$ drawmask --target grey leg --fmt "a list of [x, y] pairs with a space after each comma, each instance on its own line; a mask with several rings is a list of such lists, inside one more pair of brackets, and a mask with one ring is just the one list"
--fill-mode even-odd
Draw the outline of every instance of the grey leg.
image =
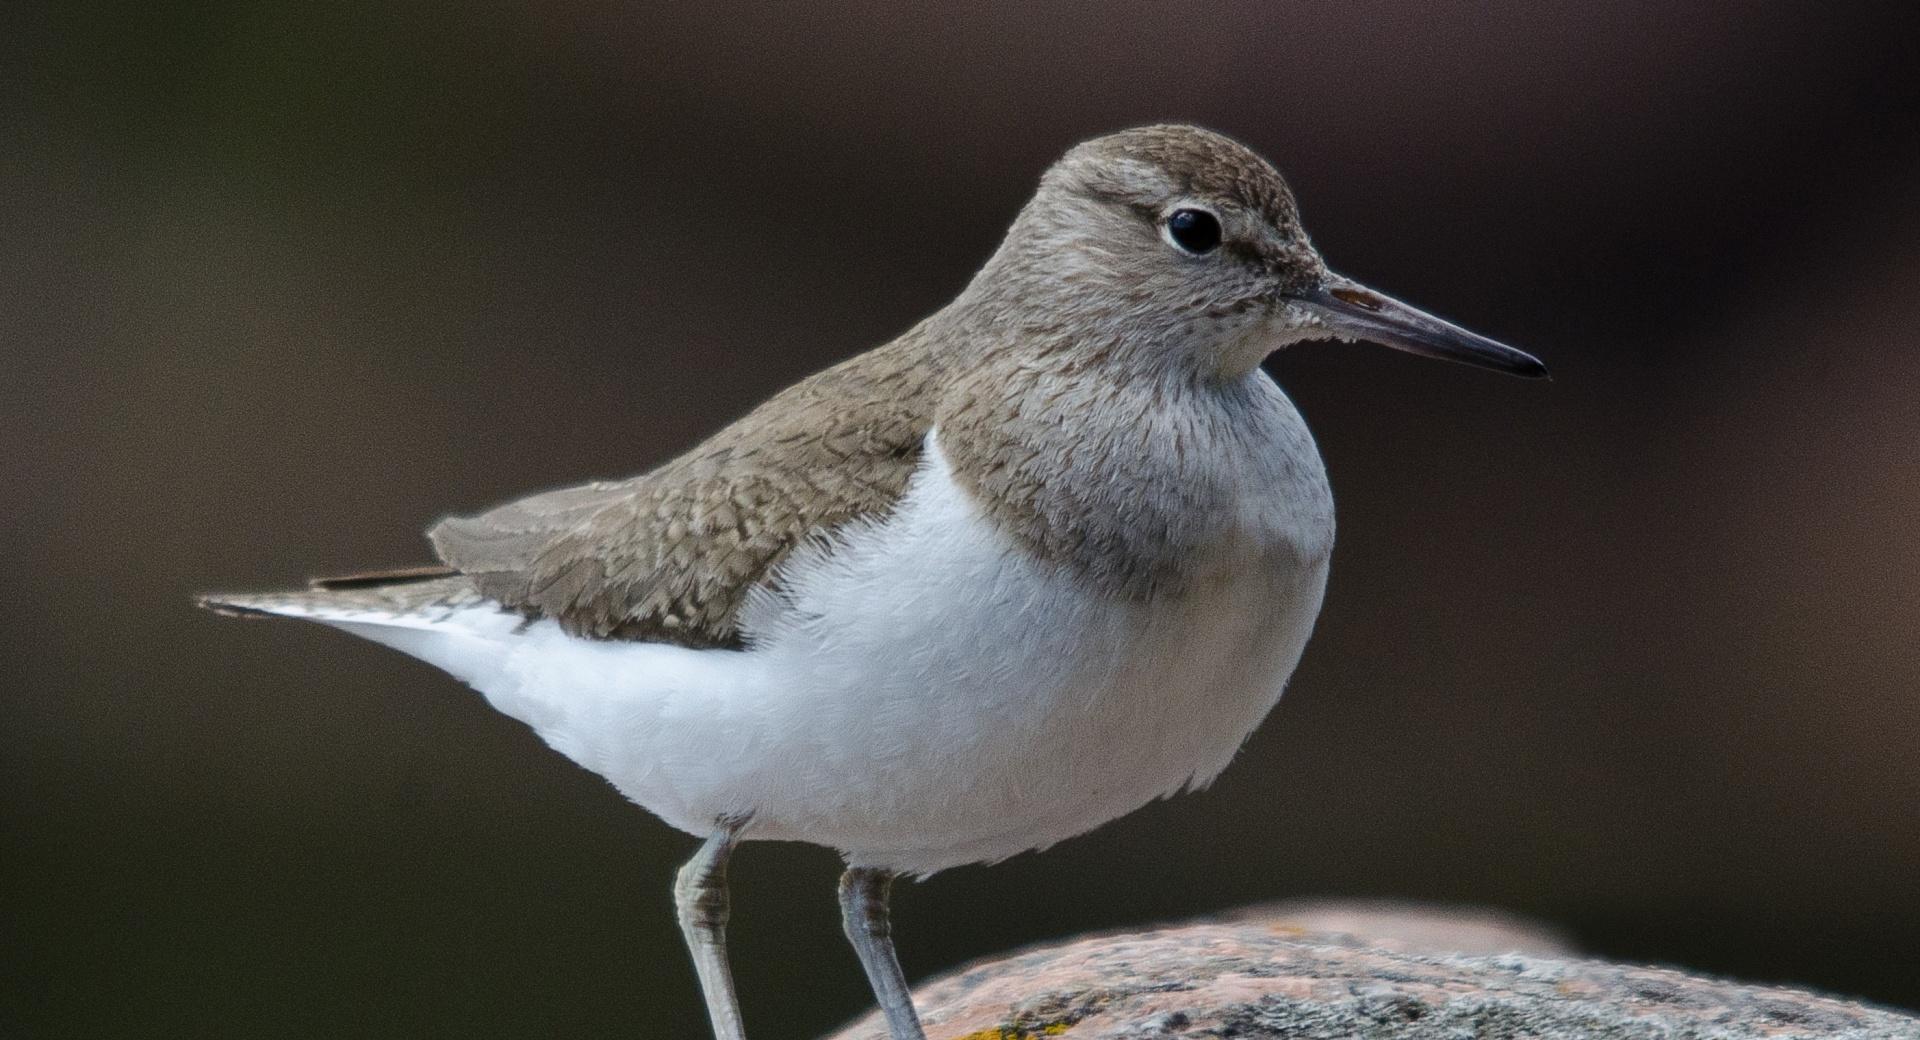
[[885, 1017], [893, 1040], [926, 1040], [914, 1009], [908, 985], [900, 967], [892, 945], [888, 903], [893, 874], [868, 868], [851, 867], [842, 876], [839, 891], [845, 931], [860, 959]]
[[720, 819], [715, 832], [677, 874], [674, 892], [680, 925], [693, 958], [704, 995], [716, 1040], [745, 1040], [739, 1009], [726, 952], [724, 929], [729, 915], [727, 865], [745, 820]]

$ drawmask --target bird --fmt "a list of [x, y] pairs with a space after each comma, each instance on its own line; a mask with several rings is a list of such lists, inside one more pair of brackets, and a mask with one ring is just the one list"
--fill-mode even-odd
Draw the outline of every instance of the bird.
[[955, 299], [892, 341], [801, 380], [686, 452], [637, 477], [550, 490], [430, 528], [437, 564], [317, 580], [299, 591], [201, 596], [200, 605], [231, 615], [307, 618], [396, 649], [447, 672], [656, 817], [702, 841], [673, 882], [677, 913], [717, 1040], [745, 1040], [725, 943], [729, 857], [743, 841], [791, 840], [831, 847], [846, 860], [838, 891], [844, 925], [893, 1040], [925, 1040], [892, 940], [888, 904], [893, 881], [1048, 848], [1162, 798], [1209, 785], [1276, 704], [1307, 643], [1321, 606], [1335, 534], [1333, 496], [1315, 438], [1262, 362], [1303, 340], [1364, 341], [1531, 378], [1547, 374], [1543, 362], [1332, 272], [1303, 229], [1295, 196], [1273, 165], [1239, 141], [1192, 125], [1148, 125], [1075, 145], [1048, 168], [995, 251]]

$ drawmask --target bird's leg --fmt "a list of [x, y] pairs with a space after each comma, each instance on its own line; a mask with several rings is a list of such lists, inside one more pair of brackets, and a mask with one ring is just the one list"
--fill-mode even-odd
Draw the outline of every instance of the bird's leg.
[[727, 864], [745, 820], [724, 818], [716, 821], [716, 829], [699, 850], [678, 872], [674, 889], [679, 922], [695, 964], [716, 1040], [744, 1040], [744, 1032], [726, 951], [725, 927], [729, 914]]
[[909, 988], [899, 964], [892, 944], [888, 902], [894, 874], [870, 868], [851, 867], [843, 875], [839, 888], [844, 928], [863, 965], [879, 1005], [887, 1021], [892, 1040], [926, 1040], [914, 1009]]

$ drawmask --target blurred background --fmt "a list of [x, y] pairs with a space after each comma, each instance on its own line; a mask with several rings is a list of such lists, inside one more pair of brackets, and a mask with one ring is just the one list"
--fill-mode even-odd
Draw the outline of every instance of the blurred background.
[[[702, 1036], [703, 1010], [670, 913], [669, 875], [693, 846], [429, 667], [319, 627], [236, 623], [192, 611], [193, 590], [282, 586], [315, 574], [426, 560], [425, 524], [535, 489], [646, 470], [803, 374], [890, 338], [959, 290], [1054, 157], [1084, 136], [1152, 120], [1192, 120], [1236, 135], [1281, 165], [1335, 267], [1547, 358], [1557, 379], [1535, 385], [1362, 346], [1305, 345], [1269, 364], [1316, 429], [1338, 494], [1341, 537], [1324, 617], [1286, 699], [1218, 784], [1053, 850], [903, 888], [896, 908], [902, 955], [913, 977], [1042, 938], [1292, 896], [1393, 896], [1490, 904], [1555, 921], [1593, 952], [1920, 1006], [1920, 24], [1909, 6], [1804, 2], [1124, 5], [690, 5], [502, 0], [492, 3], [20, 5], [0, 15], [0, 513], [0, 1034], [23, 1037]], [[811, 1037], [866, 1007], [867, 988], [839, 936], [828, 851], [753, 845], [736, 862], [735, 961], [749, 1023], [761, 1039]]]

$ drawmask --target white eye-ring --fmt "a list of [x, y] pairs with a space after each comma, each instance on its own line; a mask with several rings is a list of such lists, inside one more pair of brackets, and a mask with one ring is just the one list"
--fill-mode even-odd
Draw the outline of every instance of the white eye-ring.
[[1218, 217], [1208, 210], [1189, 205], [1173, 210], [1161, 224], [1163, 237], [1176, 248], [1190, 255], [1204, 255], [1216, 249], [1222, 241], [1223, 231]]

